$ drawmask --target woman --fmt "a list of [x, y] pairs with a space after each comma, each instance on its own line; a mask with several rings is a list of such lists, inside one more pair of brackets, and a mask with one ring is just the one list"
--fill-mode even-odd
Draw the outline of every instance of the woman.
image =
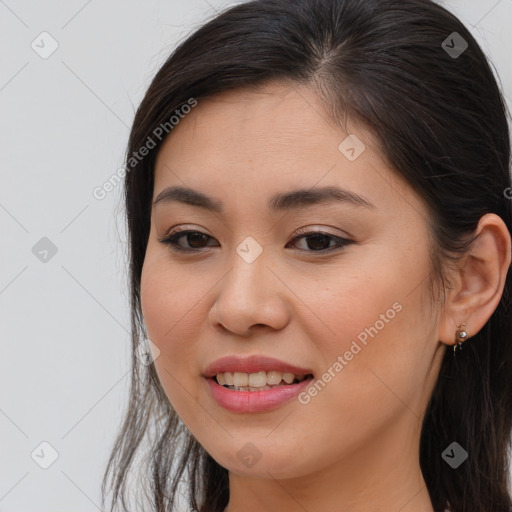
[[[429, 0], [260, 0], [234, 6], [196, 31], [173, 52], [154, 78], [136, 114], [128, 145], [125, 195], [130, 249], [133, 350], [130, 405], [104, 477], [103, 493], [110, 475], [113, 492], [112, 511], [119, 500], [126, 511], [126, 476], [138, 453], [143, 456], [137, 490], [149, 491], [151, 504], [136, 510], [177, 511], [181, 492], [190, 497], [186, 506], [199, 511], [328, 511], [503, 512], [512, 510], [507, 478], [512, 409], [511, 257], [510, 146], [505, 103], [487, 61], [476, 41], [456, 17]], [[137, 356], [142, 346], [151, 351], [148, 360]]]

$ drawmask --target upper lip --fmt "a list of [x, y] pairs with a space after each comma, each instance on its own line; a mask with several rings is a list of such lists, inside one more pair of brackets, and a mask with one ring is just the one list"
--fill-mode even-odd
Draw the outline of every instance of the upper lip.
[[306, 368], [302, 368], [277, 359], [261, 355], [244, 356], [236, 355], [231, 355], [220, 358], [209, 365], [204, 372], [204, 376], [208, 378], [213, 377], [219, 373], [229, 372], [256, 373], [262, 371], [279, 371], [283, 373], [292, 373], [296, 375], [303, 375], [312, 374], [311, 370]]

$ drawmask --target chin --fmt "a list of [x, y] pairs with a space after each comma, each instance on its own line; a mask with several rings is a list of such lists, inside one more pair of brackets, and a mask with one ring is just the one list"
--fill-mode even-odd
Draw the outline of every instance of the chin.
[[219, 464], [233, 474], [249, 477], [264, 479], [287, 479], [303, 477], [308, 475], [311, 471], [311, 466], [304, 460], [297, 460], [297, 451], [290, 447], [290, 451], [281, 453], [273, 451], [271, 455], [265, 455], [266, 450], [264, 447], [258, 454], [248, 441], [244, 448], [238, 450], [233, 457], [226, 457], [226, 450], [224, 450], [220, 457], [213, 457]]

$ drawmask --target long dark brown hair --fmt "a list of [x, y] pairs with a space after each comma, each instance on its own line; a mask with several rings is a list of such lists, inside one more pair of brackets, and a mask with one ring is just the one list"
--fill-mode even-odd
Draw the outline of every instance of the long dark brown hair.
[[[510, 186], [510, 143], [506, 104], [486, 57], [472, 35], [455, 16], [431, 0], [257, 0], [233, 6], [202, 26], [177, 47], [155, 76], [136, 113], [129, 139], [124, 195], [129, 242], [132, 346], [132, 370], [129, 403], [106, 469], [102, 487], [103, 506], [108, 488], [112, 491], [111, 510], [149, 510], [161, 512], [177, 510], [180, 494], [187, 507], [202, 512], [222, 512], [230, 499], [228, 473], [196, 441], [174, 411], [161, 386], [153, 364], [146, 366], [135, 355], [136, 347], [145, 334], [140, 301], [140, 278], [149, 234], [155, 158], [164, 139], [156, 129], [164, 125], [172, 137], [168, 119], [190, 101], [242, 87], [257, 87], [276, 80], [313, 87], [323, 102], [327, 117], [337, 123], [345, 117], [362, 123], [377, 139], [384, 157], [427, 203], [432, 237], [432, 275], [442, 291], [449, 285], [443, 274], [444, 262], [466, 250], [480, 218], [487, 213], [496, 213], [512, 231], [511, 203], [505, 192]], [[512, 408], [512, 344], [511, 275], [509, 271], [500, 304], [480, 332], [465, 343], [455, 359], [451, 350], [447, 350], [424, 418], [420, 443], [420, 464], [435, 512], [443, 512], [448, 502], [454, 512], [510, 512], [512, 508], [508, 477]], [[455, 470], [443, 460], [441, 453], [455, 440], [470, 456]], [[150, 505], [130, 505], [130, 491], [143, 492]], [[133, 160], [140, 147], [154, 145], [146, 156]], [[129, 468], [135, 468], [140, 479], [128, 485]]]

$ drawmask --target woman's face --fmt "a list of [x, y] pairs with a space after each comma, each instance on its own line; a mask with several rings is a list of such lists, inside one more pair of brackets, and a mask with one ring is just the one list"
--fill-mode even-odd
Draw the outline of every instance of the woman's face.
[[[275, 478], [300, 477], [350, 462], [351, 470], [378, 463], [378, 453], [398, 462], [404, 450], [416, 457], [422, 417], [436, 378], [444, 346], [438, 340], [438, 311], [432, 309], [429, 287], [429, 239], [426, 208], [410, 188], [387, 167], [369, 135], [352, 124], [346, 130], [332, 127], [312, 89], [274, 84], [259, 92], [238, 90], [203, 100], [176, 126], [161, 148], [156, 165], [153, 201], [168, 187], [184, 187], [209, 197], [217, 210], [185, 202], [185, 195], [179, 200], [163, 199], [154, 205], [141, 285], [142, 308], [148, 335], [160, 352], [154, 363], [165, 393], [182, 421], [217, 462], [234, 473]], [[206, 378], [209, 366], [221, 357], [266, 356], [300, 368], [314, 377], [293, 387], [292, 396], [269, 407], [262, 391], [232, 399], [235, 393], [252, 393], [215, 388], [228, 396], [228, 406], [220, 404], [211, 391], [217, 384]], [[191, 251], [182, 253], [159, 241], [177, 227], [199, 233], [174, 239], [175, 244]], [[316, 193], [333, 186], [363, 198], [355, 200], [345, 193], [319, 201]], [[274, 196], [300, 190], [311, 192], [269, 204]], [[272, 370], [272, 364], [246, 367], [252, 373]], [[348, 134], [354, 134], [366, 147], [362, 150]], [[250, 382], [259, 386], [261, 374]]]

